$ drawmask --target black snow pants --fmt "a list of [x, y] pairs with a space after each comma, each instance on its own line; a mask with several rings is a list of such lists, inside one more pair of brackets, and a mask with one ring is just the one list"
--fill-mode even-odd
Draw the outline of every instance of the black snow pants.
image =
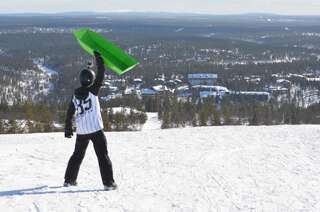
[[107, 141], [103, 131], [102, 130], [91, 134], [81, 135], [77, 135], [75, 147], [73, 154], [70, 159], [65, 173], [65, 182], [71, 183], [76, 182], [80, 166], [84, 157], [90, 139], [93, 143], [95, 152], [98, 159], [99, 165], [102, 181], [104, 185], [108, 185], [113, 182], [114, 182], [112, 164], [110, 159], [108, 155], [107, 145]]

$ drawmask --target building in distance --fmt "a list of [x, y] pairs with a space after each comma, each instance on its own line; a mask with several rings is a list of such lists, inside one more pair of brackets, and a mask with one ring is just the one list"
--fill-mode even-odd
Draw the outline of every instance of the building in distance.
[[218, 75], [217, 74], [199, 73], [197, 74], [188, 74], [188, 82], [189, 82], [191, 86], [200, 85], [212, 85], [212, 86], [216, 84], [218, 77]]

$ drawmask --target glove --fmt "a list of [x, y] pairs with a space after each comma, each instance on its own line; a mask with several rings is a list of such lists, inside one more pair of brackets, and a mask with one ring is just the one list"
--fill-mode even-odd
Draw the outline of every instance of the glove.
[[72, 129], [65, 129], [65, 138], [72, 138], [73, 134], [73, 133]]
[[94, 54], [95, 58], [101, 58], [101, 54], [97, 51], [94, 51]]
[[101, 55], [98, 51], [94, 51], [94, 55], [98, 68], [102, 66], [103, 66], [104, 62], [104, 60]]

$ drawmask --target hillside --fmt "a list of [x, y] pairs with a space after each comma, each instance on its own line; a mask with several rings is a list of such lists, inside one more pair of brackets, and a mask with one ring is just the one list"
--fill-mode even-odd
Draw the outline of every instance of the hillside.
[[119, 186], [117, 191], [103, 191], [97, 162], [91, 143], [81, 168], [78, 180], [79, 186], [72, 188], [61, 187], [67, 162], [73, 150], [74, 138], [70, 140], [64, 139], [62, 133], [20, 135], [0, 135], [0, 211], [134, 211], [138, 212], [149, 211], [308, 211], [320, 211], [320, 127], [313, 125], [293, 126], [247, 127], [241, 126], [192, 128], [163, 130], [152, 129], [134, 132], [107, 133], [110, 156], [113, 162], [116, 180]]

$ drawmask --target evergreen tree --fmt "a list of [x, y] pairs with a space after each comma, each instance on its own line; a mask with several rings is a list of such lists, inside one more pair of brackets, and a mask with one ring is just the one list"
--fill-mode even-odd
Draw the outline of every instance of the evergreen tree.
[[146, 123], [147, 119], [147, 114], [145, 113], [140, 113], [139, 116], [138, 120], [139, 120], [140, 125], [142, 125]]
[[283, 119], [282, 123], [286, 124], [290, 124], [292, 123], [291, 120], [292, 117], [290, 113], [290, 108], [289, 104], [284, 104], [281, 108]]
[[18, 128], [17, 121], [12, 119], [10, 119], [8, 123], [8, 129], [7, 133], [10, 134], [14, 134], [18, 132]]
[[34, 109], [33, 109], [34, 107], [31, 103], [27, 102], [23, 105], [23, 110], [25, 114], [27, 120], [31, 120], [30, 121], [34, 119]]
[[214, 109], [213, 113], [214, 119], [214, 125], [221, 125], [221, 116], [219, 111], [215, 109]]
[[300, 120], [299, 122], [299, 109], [293, 104], [292, 103], [290, 109], [290, 113], [291, 119], [290, 117], [291, 121], [291, 124], [299, 124]]
[[231, 111], [230, 106], [229, 108], [226, 104], [222, 104], [222, 110], [221, 108], [223, 117], [224, 122], [223, 120], [224, 125], [228, 125], [231, 124], [231, 113], [230, 109]]
[[187, 114], [184, 111], [184, 106], [182, 105], [184, 105], [180, 100], [178, 103], [178, 113], [179, 125], [182, 125], [180, 126], [185, 127], [187, 120], [187, 118], [185, 114]]
[[264, 117], [263, 124], [266, 125], [271, 125], [272, 123], [272, 118], [273, 120], [272, 113], [272, 107], [271, 105], [267, 105], [266, 107], [265, 105], [264, 112]]
[[4, 124], [2, 119], [0, 119], [0, 134], [4, 134], [5, 132]]
[[208, 106], [205, 104], [204, 103], [201, 107], [201, 109], [199, 113], [199, 118], [200, 126], [207, 126], [208, 119], [209, 117], [209, 113]]
[[123, 111], [121, 112], [119, 112], [115, 113], [114, 117], [115, 129], [117, 131], [121, 131], [129, 129], [127, 128], [127, 124], [125, 122], [125, 116]]
[[258, 111], [256, 107], [257, 106], [254, 106], [252, 111], [253, 111], [252, 117], [250, 121], [249, 119], [249, 124], [252, 125], [258, 125], [259, 124], [258, 117]]
[[177, 99], [175, 98], [172, 99], [171, 114], [171, 121], [174, 126], [174, 127], [178, 127], [180, 123], [179, 109], [179, 105]]
[[127, 121], [129, 125], [129, 126], [134, 127], [134, 126], [138, 120], [137, 119], [136, 115], [133, 109], [131, 107], [130, 110], [127, 120]]
[[43, 132], [44, 132], [43, 124], [42, 123], [37, 121], [34, 126], [34, 132], [38, 133]]
[[110, 125], [110, 129], [113, 130], [114, 128], [115, 122], [113, 109], [111, 107], [108, 113], [108, 118]]
[[162, 122], [161, 128], [163, 129], [170, 128], [171, 119], [170, 114], [170, 112], [168, 111], [164, 111]]
[[43, 132], [53, 132], [54, 128], [53, 130], [53, 122], [49, 121], [50, 122], [43, 123]]
[[[112, 124], [110, 120], [108, 109], [106, 109], [102, 114], [102, 116], [104, 124], [104, 130], [107, 131], [111, 131], [112, 129]], [[112, 109], [111, 110], [112, 112]]]
[[27, 120], [26, 124], [27, 128], [27, 132], [30, 133], [35, 133], [34, 124], [31, 122], [33, 121]]

